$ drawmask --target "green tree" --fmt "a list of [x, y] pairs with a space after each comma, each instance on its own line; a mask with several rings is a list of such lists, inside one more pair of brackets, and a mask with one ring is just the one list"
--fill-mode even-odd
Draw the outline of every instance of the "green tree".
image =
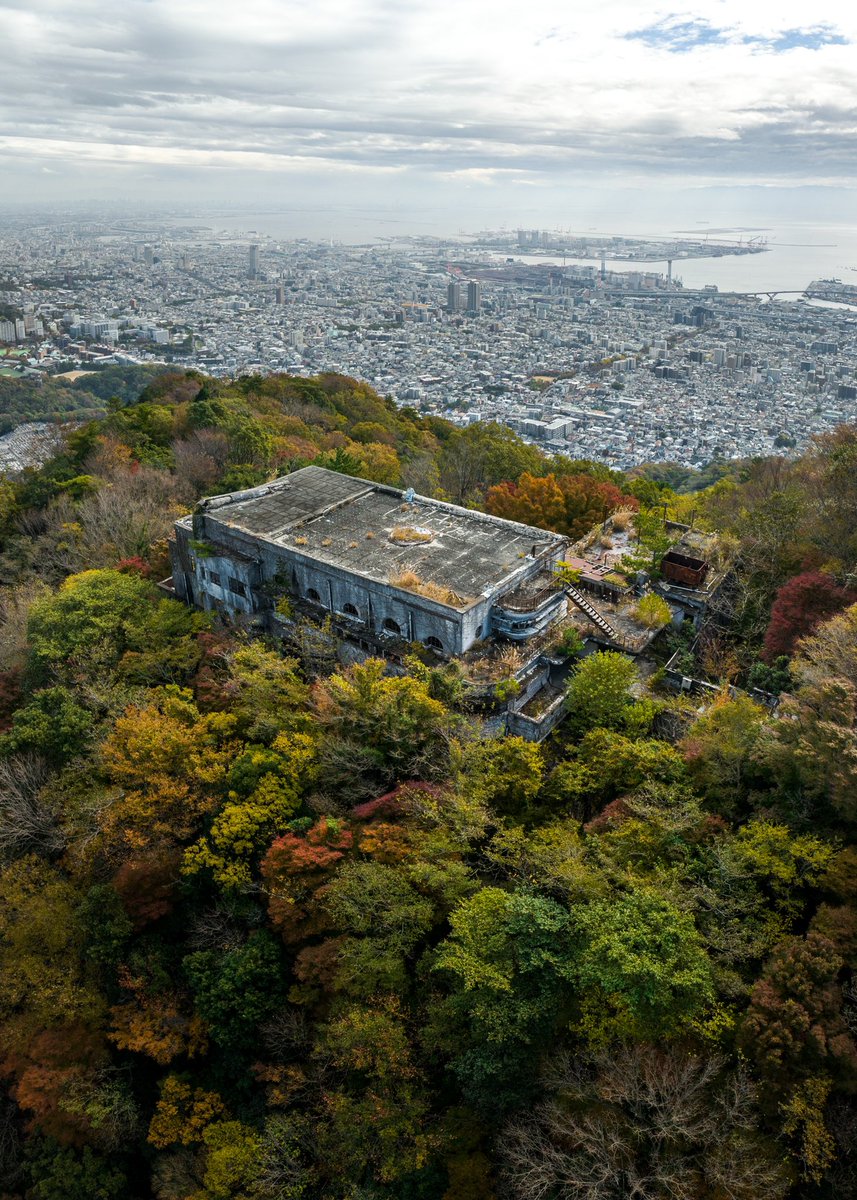
[[202, 1139], [207, 1151], [203, 1178], [206, 1200], [229, 1200], [233, 1197], [246, 1196], [253, 1191], [253, 1185], [262, 1170], [261, 1153], [262, 1146], [259, 1134], [250, 1126], [234, 1120], [213, 1122], [203, 1131]]
[[28, 1168], [32, 1183], [29, 1194], [36, 1200], [121, 1200], [128, 1195], [128, 1178], [115, 1161], [115, 1154], [105, 1158], [86, 1146], [79, 1150], [61, 1147], [51, 1139], [36, 1139], [29, 1145]]
[[494, 422], [480, 422], [449, 434], [440, 455], [439, 463], [442, 486], [454, 502], [461, 503], [471, 498], [481, 497], [488, 487], [508, 480], [516, 482], [526, 470], [535, 476], [542, 469], [545, 461], [541, 452], [534, 447], [526, 444], [508, 427]]
[[578, 744], [570, 749], [567, 758], [556, 766], [545, 785], [545, 802], [553, 808], [570, 808], [584, 820], [588, 820], [596, 809], [647, 782], [678, 783], [687, 778], [683, 757], [668, 743], [654, 739], [632, 739], [617, 731], [604, 728], [595, 728], [586, 733]]
[[458, 776], [458, 786], [471, 798], [501, 813], [522, 819], [532, 815], [532, 810], [541, 789], [546, 770], [543, 752], [539, 746], [518, 737], [504, 737], [459, 744], [453, 764]]
[[94, 716], [79, 704], [70, 690], [62, 685], [40, 689], [35, 693], [30, 701], [13, 714], [11, 731], [0, 736], [0, 755], [30, 750], [39, 753], [52, 763], [58, 765], [84, 751], [88, 746], [94, 730]]
[[798, 468], [799, 473], [805, 481], [806, 495], [812, 515], [811, 530], [815, 541], [823, 550], [826, 557], [833, 557], [846, 564], [854, 562], [857, 555], [857, 535], [855, 531], [857, 512], [857, 440], [853, 426], [849, 424], [841, 424], [834, 430], [818, 435], [812, 439], [809, 452]]
[[656, 629], [662, 627], [670, 622], [672, 618], [672, 611], [666, 601], [660, 596], [655, 593], [651, 592], [641, 598], [635, 608], [634, 615], [636, 619], [648, 629]]
[[116, 968], [129, 939], [133, 926], [115, 888], [108, 884], [95, 884], [89, 889], [79, 909], [79, 915], [84, 933], [86, 958], [106, 968]]
[[296, 662], [269, 648], [257, 639], [238, 646], [229, 657], [229, 678], [224, 690], [230, 701], [230, 710], [237, 719], [239, 732], [250, 741], [261, 741], [268, 744], [281, 732], [288, 729], [305, 729], [312, 723], [308, 711], [309, 689], [299, 678]]
[[327, 1093], [324, 1114], [318, 1125], [318, 1158], [323, 1174], [347, 1189], [355, 1178], [363, 1178], [368, 1168], [376, 1180], [389, 1184], [424, 1168], [437, 1144], [426, 1081], [415, 1062], [411, 1041], [400, 1006], [394, 1001], [379, 997], [371, 1007], [351, 1006], [323, 1027], [312, 1055], [331, 1073], [333, 1086]]
[[753, 664], [747, 675], [747, 686], [751, 689], [756, 689], [776, 695], [791, 688], [793, 683], [788, 656], [782, 655], [777, 657], [771, 665], [760, 661]]
[[251, 1046], [257, 1025], [273, 1012], [281, 1001], [284, 983], [280, 951], [275, 940], [266, 930], [253, 932], [244, 944], [225, 953], [211, 950], [193, 952], [184, 959], [184, 971], [192, 987], [198, 1012], [209, 1025], [212, 1039], [226, 1049], [245, 1049]]
[[594, 653], [582, 660], [572, 674], [567, 689], [568, 726], [574, 733], [583, 734], [592, 729], [601, 728], [615, 729], [620, 727], [632, 702], [631, 687], [639, 680], [635, 663], [624, 655], [611, 651]]
[[834, 846], [811, 834], [794, 835], [787, 826], [760, 819], [755, 819], [740, 828], [731, 846], [732, 854], [739, 865], [764, 889], [776, 909], [790, 918], [800, 915], [812, 891], [818, 884], [833, 859]]
[[569, 1001], [575, 972], [572, 919], [567, 910], [551, 899], [487, 886], [465, 901], [450, 915], [451, 934], [438, 950], [434, 969], [449, 979], [450, 993], [435, 1015], [435, 1037], [453, 1054], [452, 1067], [467, 1098], [482, 1109], [504, 1108], [527, 1093], [536, 1054], [546, 1042]]
[[603, 1041], [630, 1038], [656, 1041], [664, 1037], [676, 1036], [704, 1011], [714, 998], [711, 966], [692, 917], [653, 891], [637, 890], [624, 896], [596, 902], [574, 912], [575, 922], [582, 941], [576, 972], [583, 990], [581, 1031], [596, 1045]]
[[352, 995], [369, 996], [382, 992], [401, 992], [408, 985], [407, 961], [434, 924], [434, 904], [414, 887], [400, 868], [376, 862], [347, 863], [327, 887], [324, 902], [334, 927], [347, 935], [338, 952], [337, 985]]
[[716, 810], [732, 815], [740, 813], [751, 789], [766, 783], [766, 774], [755, 756], [768, 718], [766, 710], [742, 694], [732, 698], [724, 691], [689, 729], [681, 744], [690, 778], [702, 796]]
[[115, 668], [126, 653], [128, 676], [142, 682], [170, 681], [190, 673], [198, 663], [199, 654], [191, 635], [209, 626], [211, 618], [168, 599], [153, 600], [153, 587], [139, 576], [106, 569], [88, 571], [68, 577], [56, 592], [36, 601], [29, 610], [28, 633], [33, 671], [38, 679], [58, 670], [86, 675]]
[[139, 619], [140, 610], [150, 602], [151, 586], [138, 576], [107, 570], [95, 570], [68, 577], [56, 593], [36, 602], [31, 608], [28, 624], [28, 638], [35, 667], [42, 672], [55, 664], [65, 664], [69, 659], [84, 662], [96, 649], [105, 655], [108, 663], [115, 665], [124, 650], [128, 625]]
[[589, 854], [577, 822], [561, 820], [526, 831], [520, 826], [499, 826], [483, 852], [493, 874], [522, 889], [535, 888], [567, 902], [585, 902], [605, 895], [608, 881]]
[[322, 768], [331, 785], [337, 785], [347, 795], [349, 790], [358, 798], [365, 798], [405, 779], [438, 777], [448, 763], [447, 739], [452, 721], [444, 706], [430, 696], [426, 682], [410, 677], [395, 677], [386, 674], [387, 664], [378, 659], [370, 659], [331, 677], [316, 691], [315, 710], [325, 734], [321, 752]]
[[360, 477], [363, 465], [361, 459], [355, 454], [349, 453], [341, 447], [337, 447], [334, 451], [321, 453], [313, 459], [313, 464], [342, 474]]
[[796, 691], [794, 696], [785, 700], [778, 710], [778, 720], [761, 747], [759, 758], [762, 766], [769, 769], [779, 787], [779, 798], [790, 801], [792, 810], [811, 810], [816, 819], [829, 826], [844, 824], [846, 828], [857, 824], [857, 688], [845, 679], [834, 675], [828, 679], [807, 678]]
[[229, 438], [232, 462], [238, 464], [248, 464], [266, 472], [270, 466], [274, 447], [273, 434], [260, 419], [246, 416], [235, 416], [230, 420], [226, 431]]
[[652, 780], [644, 783], [633, 792], [624, 794], [587, 825], [589, 847], [601, 867], [614, 882], [634, 881], [637, 886], [657, 886], [667, 878], [687, 884], [697, 880], [699, 873], [707, 863], [706, 847], [717, 827], [703, 812], [696, 797], [682, 784], [666, 784]]
[[79, 914], [80, 897], [71, 882], [57, 870], [33, 855], [19, 859], [0, 872], [0, 1013], [3, 1019], [3, 1041], [7, 1048], [19, 1042], [25, 1044], [35, 1034], [58, 1025], [96, 1025], [103, 1012], [105, 1002], [94, 985], [93, 972], [88, 968], [83, 955], [85, 930]]

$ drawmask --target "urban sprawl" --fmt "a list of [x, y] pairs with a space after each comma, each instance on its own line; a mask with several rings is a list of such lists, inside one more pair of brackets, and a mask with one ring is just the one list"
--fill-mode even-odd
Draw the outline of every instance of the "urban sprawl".
[[[360, 378], [397, 402], [462, 423], [499, 420], [550, 451], [595, 458], [625, 469], [644, 462], [672, 462], [699, 468], [714, 459], [799, 451], [810, 436], [857, 415], [857, 308], [682, 288], [670, 265], [662, 274], [645, 260], [624, 271], [607, 270], [593, 250], [593, 265], [534, 262], [526, 230], [504, 245], [482, 239], [389, 239], [362, 246], [222, 233], [191, 223], [97, 221], [44, 223], [11, 219], [0, 227], [0, 374], [34, 378], [95, 370], [102, 364], [164, 362], [218, 376], [279, 372], [308, 375], [331, 370]], [[837, 296], [836, 284], [821, 282], [814, 293]]]

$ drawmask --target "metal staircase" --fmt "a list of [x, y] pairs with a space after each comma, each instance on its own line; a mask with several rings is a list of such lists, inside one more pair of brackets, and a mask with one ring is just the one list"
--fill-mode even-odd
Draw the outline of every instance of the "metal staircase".
[[566, 584], [564, 588], [566, 594], [571, 601], [604, 633], [612, 640], [619, 641], [618, 634], [601, 613], [587, 600], [583, 594], [572, 585]]

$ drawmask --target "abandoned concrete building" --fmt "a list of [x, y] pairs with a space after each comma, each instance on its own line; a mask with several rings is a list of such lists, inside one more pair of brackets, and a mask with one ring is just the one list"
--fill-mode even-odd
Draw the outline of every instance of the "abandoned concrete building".
[[217, 610], [234, 617], [243, 614], [265, 624], [282, 596], [334, 619], [338, 630], [370, 651], [387, 642], [420, 642], [441, 656], [461, 656], [478, 641], [497, 634], [519, 645], [541, 633], [567, 610], [566, 596], [556, 585], [554, 570], [568, 543], [559, 535], [310, 465], [262, 487], [202, 500], [193, 516], [178, 520], [171, 549], [173, 594], [202, 608]]
[[541, 741], [564, 715], [564, 684], [573, 662], [562, 655], [562, 637], [572, 628], [583, 638], [583, 654], [606, 648], [637, 656], [645, 653], [660, 628], [641, 622], [636, 608], [640, 597], [653, 590], [666, 599], [673, 624], [689, 618], [698, 626], [727, 569], [711, 561], [712, 537], [666, 521], [664, 528], [673, 545], [662, 557], [656, 583], [623, 564], [636, 539], [633, 521], [614, 513], [571, 548], [565, 536], [310, 465], [254, 489], [202, 499], [193, 515], [177, 521], [170, 549], [173, 573], [161, 586], [173, 596], [292, 641], [303, 617], [331, 620], [330, 641], [342, 661], [378, 654], [396, 665], [417, 642], [438, 659], [458, 658], [471, 705], [486, 713], [494, 729]]

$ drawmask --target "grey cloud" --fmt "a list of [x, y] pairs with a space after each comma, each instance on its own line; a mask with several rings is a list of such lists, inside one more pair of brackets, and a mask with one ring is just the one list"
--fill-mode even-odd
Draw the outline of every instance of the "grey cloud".
[[[528, 114], [525, 94], [505, 97], [501, 69], [490, 72], [483, 61], [449, 63], [428, 52], [421, 56], [407, 43], [406, 5], [381, 4], [328, 33], [292, 35], [285, 21], [264, 44], [231, 39], [212, 28], [187, 29], [179, 23], [178, 11], [132, 1], [105, 16], [102, 8], [92, 22], [75, 15], [58, 28], [46, 13], [43, 40], [6, 56], [0, 87], [0, 134], [68, 142], [70, 158], [79, 142], [223, 152], [245, 151], [285, 162], [293, 158], [354, 166], [404, 167], [417, 172], [443, 174], [470, 169], [511, 169], [549, 180], [571, 170], [639, 171], [811, 178], [816, 170], [851, 177], [855, 163], [854, 104], [813, 104], [810, 99], [757, 103], [739, 116], [723, 115], [737, 137], [688, 136], [681, 92], [667, 98], [640, 91], [636, 115], [621, 128], [608, 115], [579, 116], [584, 102], [593, 100], [568, 84], [567, 99], [546, 114], [534, 107]], [[639, 39], [689, 51], [725, 40], [725, 33], [701, 22], [674, 22], [637, 32]], [[496, 116], [489, 114], [486, 97], [496, 93]], [[603, 84], [605, 98], [619, 83], [614, 77]], [[192, 178], [193, 167], [165, 168]], [[16, 2], [4, 6], [11, 12], [31, 9]]]

